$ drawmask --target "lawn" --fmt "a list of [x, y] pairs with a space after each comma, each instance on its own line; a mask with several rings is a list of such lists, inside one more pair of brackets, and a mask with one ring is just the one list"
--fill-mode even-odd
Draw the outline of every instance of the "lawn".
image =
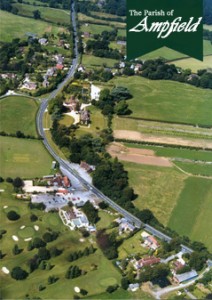
[[36, 125], [35, 120], [38, 107], [38, 103], [31, 98], [20, 96], [11, 96], [0, 99], [0, 104], [1, 118], [0, 127], [0, 131], [4, 131], [7, 133], [16, 133], [18, 130], [22, 132], [27, 135], [37, 136]]
[[212, 220], [211, 216], [212, 206], [212, 181], [207, 179], [190, 177], [185, 182], [185, 187], [181, 192], [179, 198], [175, 207], [168, 222], [168, 226], [175, 230], [180, 234], [189, 236], [193, 240], [201, 241], [208, 247], [211, 252], [212, 248], [212, 236], [209, 228], [212, 228]]
[[73, 117], [72, 117], [68, 115], [63, 115], [62, 119], [58, 122], [62, 125], [64, 125], [68, 127], [72, 125], [74, 121]]
[[119, 289], [111, 294], [105, 293], [107, 292], [90, 297], [86, 297], [85, 299], [99, 299], [97, 300], [108, 299], [106, 300], [111, 299], [109, 300], [115, 299], [113, 300], [122, 299], [132, 299], [143, 300], [154, 299], [153, 297], [139, 289], [139, 290], [135, 292], [131, 292], [124, 290], [121, 288], [119, 288]]
[[103, 64], [108, 67], [113, 67], [116, 62], [117, 64], [117, 60], [108, 58], [98, 57], [91, 55], [83, 55], [82, 60], [82, 64], [86, 67], [102, 67], [103, 65]]
[[167, 147], [155, 146], [148, 146], [139, 144], [129, 143], [125, 143], [125, 146], [134, 148], [147, 149], [153, 150], [156, 155], [158, 156], [176, 158], [181, 158], [194, 160], [211, 161], [212, 156], [212, 152], [210, 151], [196, 150], [183, 149]]
[[51, 171], [51, 165], [52, 159], [43, 145], [41, 140], [37, 140], [19, 139], [11, 137], [2, 137], [1, 135], [0, 140], [0, 173], [3, 178], [10, 177], [15, 178], [13, 177], [19, 176], [25, 178], [30, 178], [39, 177], [44, 175], [48, 175]]
[[0, 40], [4, 42], [10, 42], [12, 39], [17, 38], [27, 38], [27, 33], [31, 33], [39, 35], [38, 36], [38, 37], [42, 36], [45, 32], [56, 34], [59, 32], [64, 32], [65, 28], [50, 24], [46, 22], [20, 16], [9, 13], [5, 11], [0, 10], [1, 28], [1, 33]]
[[119, 259], [124, 259], [132, 255], [133, 256], [136, 254], [144, 255], [149, 254], [149, 249], [141, 246], [141, 234], [143, 230], [141, 230], [134, 235], [128, 239], [124, 240], [124, 241], [121, 245], [118, 250], [119, 254]]
[[131, 116], [137, 118], [145, 118], [151, 120], [167, 121], [209, 125], [212, 123], [212, 116], [211, 112], [212, 108], [212, 91], [207, 89], [200, 89], [187, 84], [177, 82], [161, 80], [150, 80], [137, 76], [127, 77], [116, 78], [110, 81], [111, 84], [127, 87], [133, 96], [133, 98], [128, 101], [129, 107], [133, 112]]
[[155, 215], [158, 219], [161, 222], [165, 225], [167, 225], [170, 216], [176, 204], [180, 192], [184, 186], [185, 175], [179, 171], [173, 168], [153, 167], [155, 166], [140, 165], [133, 163], [126, 162], [122, 162], [128, 172], [129, 181], [130, 185], [138, 196], [134, 202], [135, 206], [141, 210], [148, 209], [152, 210]]
[[[89, 256], [81, 258], [71, 263], [66, 260], [70, 252], [82, 250], [93, 243], [95, 249], [97, 248], [94, 236], [90, 236], [82, 242], [80, 242], [81, 234], [77, 231], [71, 231], [63, 225], [59, 218], [57, 213], [46, 213], [35, 209], [31, 210], [28, 207], [28, 202], [16, 199], [11, 195], [13, 191], [11, 184], [1, 183], [0, 188], [5, 190], [0, 196], [1, 229], [6, 229], [7, 231], [1, 241], [1, 250], [5, 255], [0, 264], [0, 269], [5, 266], [10, 270], [15, 266], [20, 266], [27, 271], [27, 260], [33, 257], [37, 252], [37, 250], [27, 251], [28, 242], [23, 239], [30, 233], [35, 236], [40, 237], [50, 228], [60, 232], [59, 237], [54, 241], [48, 244], [47, 247], [49, 249], [54, 246], [64, 251], [59, 257], [51, 258], [50, 262], [53, 267], [51, 270], [35, 270], [25, 281], [16, 281], [11, 278], [10, 275], [6, 275], [0, 270], [0, 275], [2, 295], [3, 299], [24, 299], [26, 294], [29, 294], [31, 298], [39, 297], [43, 299], [73, 299], [75, 286], [88, 290], [88, 296], [104, 293], [109, 283], [120, 284], [121, 275], [117, 268], [114, 267], [112, 263], [105, 258], [99, 249], [93, 254]], [[65, 279], [65, 273], [70, 265], [77, 265], [83, 270], [88, 273], [72, 280]], [[5, 205], [11, 208], [17, 206], [19, 209], [20, 219], [16, 221], [9, 221], [3, 208]], [[50, 275], [55, 275], [60, 279], [54, 284], [48, 286], [47, 280]], [[19, 248], [23, 249], [21, 253], [14, 257], [12, 253], [12, 247], [17, 243]], [[37, 222], [32, 223], [29, 217], [31, 213], [36, 214], [38, 218]], [[20, 226], [26, 226], [25, 235], [23, 236], [20, 235]], [[15, 243], [11, 235], [19, 235], [19, 241]], [[39, 292], [38, 288], [40, 284], [47, 286], [44, 290]], [[91, 269], [93, 263], [98, 267], [95, 271]], [[33, 230], [34, 225], [40, 226], [38, 231]], [[55, 223], [55, 219], [60, 221]]]
[[197, 70], [211, 68], [212, 64], [212, 55], [209, 56], [205, 56], [203, 62], [195, 59], [193, 58], [188, 58], [176, 61], [177, 62], [174, 62], [176, 66], [180, 67], [184, 69], [190, 68], [193, 72], [197, 72]]
[[41, 15], [41, 19], [48, 22], [58, 23], [70, 25], [70, 13], [68, 10], [64, 10], [56, 9], [48, 7], [41, 7], [43, 6], [36, 7], [33, 5], [29, 5], [17, 3], [14, 6], [19, 10], [18, 14], [21, 15], [29, 17], [33, 17], [33, 11], [37, 9], [40, 11]]

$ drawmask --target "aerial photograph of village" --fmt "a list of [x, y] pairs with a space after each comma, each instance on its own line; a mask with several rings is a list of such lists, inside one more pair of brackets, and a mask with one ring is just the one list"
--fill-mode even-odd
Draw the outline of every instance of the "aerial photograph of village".
[[212, 0], [203, 0], [203, 62], [166, 47], [163, 47], [129, 61], [126, 55], [127, 40], [126, 27], [126, 0], [0, 0], [0, 299], [135, 299], [139, 300], [170, 299], [212, 299]]

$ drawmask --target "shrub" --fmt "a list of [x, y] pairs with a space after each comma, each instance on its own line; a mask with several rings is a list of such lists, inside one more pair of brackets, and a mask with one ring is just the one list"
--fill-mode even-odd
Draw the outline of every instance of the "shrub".
[[14, 211], [9, 211], [7, 214], [7, 218], [12, 221], [18, 220], [20, 217], [20, 215]]
[[14, 279], [19, 280], [23, 280], [27, 278], [28, 274], [27, 272], [20, 267], [14, 267], [11, 272], [11, 277]]

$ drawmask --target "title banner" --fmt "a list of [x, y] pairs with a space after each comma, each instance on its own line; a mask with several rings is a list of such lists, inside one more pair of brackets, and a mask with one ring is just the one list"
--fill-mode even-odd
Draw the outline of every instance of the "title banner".
[[203, 4], [202, 0], [127, 0], [127, 60], [133, 59], [155, 50], [164, 46], [180, 52], [202, 61], [203, 59], [203, 26], [202, 22], [203, 10]]

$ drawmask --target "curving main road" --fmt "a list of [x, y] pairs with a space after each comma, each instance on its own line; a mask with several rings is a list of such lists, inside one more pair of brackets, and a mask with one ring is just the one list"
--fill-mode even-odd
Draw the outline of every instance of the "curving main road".
[[[72, 61], [72, 64], [69, 70], [65, 79], [58, 86], [48, 97], [43, 100], [38, 111], [36, 120], [38, 132], [43, 139], [43, 143], [49, 152], [55, 160], [59, 163], [60, 167], [71, 173], [74, 177], [78, 179], [81, 184], [88, 190], [90, 190], [98, 197], [107, 203], [115, 210], [125, 217], [128, 220], [133, 223], [136, 227], [140, 228], [142, 227], [149, 231], [152, 234], [165, 241], [169, 242], [171, 239], [170, 237], [161, 232], [149, 225], [142, 222], [136, 217], [121, 207], [106, 196], [94, 186], [86, 181], [85, 179], [78, 174], [78, 172], [71, 168], [69, 162], [60, 158], [52, 148], [48, 142], [46, 138], [45, 131], [43, 127], [43, 120], [44, 114], [48, 106], [49, 101], [57, 95], [58, 93], [66, 84], [73, 76], [78, 64], [79, 55], [78, 51], [77, 42], [78, 42], [77, 35], [77, 27], [75, 15], [75, 8], [73, 2], [71, 9], [71, 16], [73, 28], [73, 32], [75, 41], [74, 50], [75, 57]], [[193, 250], [183, 245], [182, 246], [182, 251], [191, 253]]]

